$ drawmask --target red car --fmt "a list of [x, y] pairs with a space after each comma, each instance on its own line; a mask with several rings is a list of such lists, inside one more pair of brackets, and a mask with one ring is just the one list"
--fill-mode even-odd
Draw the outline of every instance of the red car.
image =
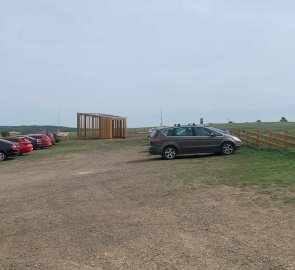
[[41, 133], [36, 133], [32, 134], [28, 134], [26, 135], [32, 137], [36, 139], [40, 139], [41, 140], [42, 148], [48, 147], [52, 145], [51, 139], [45, 134]]
[[15, 137], [9, 136], [11, 137], [7, 137], [1, 138], [14, 143], [18, 143], [19, 147], [19, 154], [22, 155], [25, 153], [31, 152], [33, 149], [32, 143], [24, 138], [22, 137]]

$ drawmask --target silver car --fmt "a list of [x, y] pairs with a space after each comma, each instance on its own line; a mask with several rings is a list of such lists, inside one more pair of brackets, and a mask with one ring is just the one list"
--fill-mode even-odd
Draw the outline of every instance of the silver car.
[[205, 153], [220, 153], [225, 155], [229, 155], [233, 153], [241, 147], [241, 140], [238, 138], [229, 134], [225, 134], [210, 126], [190, 124], [191, 125], [176, 125], [169, 127], [158, 128], [153, 131], [150, 136], [149, 154], [161, 155], [165, 159], [174, 159], [178, 155]]

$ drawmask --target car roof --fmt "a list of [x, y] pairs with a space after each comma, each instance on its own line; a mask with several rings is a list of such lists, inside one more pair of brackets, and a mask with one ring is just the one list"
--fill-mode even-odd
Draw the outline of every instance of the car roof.
[[28, 135], [20, 135], [16, 137], [29, 138], [30, 138], [35, 140], [36, 139]]
[[182, 127], [210, 127], [210, 125], [204, 124], [197, 124], [191, 123], [193, 124], [186, 124], [182, 125], [180, 124], [176, 124], [172, 126], [159, 127], [155, 129], [160, 130], [161, 130], [169, 128]]
[[5, 143], [14, 144], [13, 142], [6, 140], [2, 138], [0, 138], [0, 141]]

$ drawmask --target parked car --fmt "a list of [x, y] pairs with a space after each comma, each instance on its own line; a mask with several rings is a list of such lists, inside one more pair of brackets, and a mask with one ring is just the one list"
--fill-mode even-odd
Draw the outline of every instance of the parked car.
[[46, 135], [50, 138], [52, 145], [55, 145], [56, 141], [55, 142], [55, 138], [53, 134], [49, 132], [47, 132]]
[[2, 139], [0, 139], [0, 161], [4, 161], [5, 160], [9, 157], [13, 157], [19, 154], [19, 147], [18, 143], [13, 143], [9, 141]]
[[55, 137], [55, 142], [57, 143], [61, 142], [61, 136], [57, 135], [59, 134], [53, 133], [54, 139]]
[[165, 159], [173, 159], [179, 155], [202, 153], [220, 153], [226, 155], [232, 154], [236, 150], [240, 148], [241, 144], [241, 140], [234, 136], [217, 131], [209, 126], [201, 125], [177, 125], [169, 127], [158, 128], [153, 131], [150, 137], [149, 153], [152, 154], [161, 155]]
[[27, 134], [26, 136], [28, 136], [32, 137], [36, 139], [40, 139], [41, 140], [42, 148], [50, 147], [52, 144], [51, 140], [46, 134], [40, 133], [35, 133], [31, 134]]
[[17, 136], [23, 138], [31, 142], [33, 146], [33, 150], [41, 149], [42, 147], [41, 139], [36, 139], [32, 137], [24, 135], [19, 135], [21, 136]]
[[1, 138], [14, 143], [18, 143], [19, 147], [19, 154], [22, 155], [25, 153], [28, 153], [32, 151], [33, 150], [33, 146], [32, 146], [31, 142], [21, 137], [17, 137], [12, 136], [8, 137]]
[[151, 136], [151, 135], [156, 128], [154, 126], [152, 129], [151, 127], [148, 131], [148, 138], [152, 137]]

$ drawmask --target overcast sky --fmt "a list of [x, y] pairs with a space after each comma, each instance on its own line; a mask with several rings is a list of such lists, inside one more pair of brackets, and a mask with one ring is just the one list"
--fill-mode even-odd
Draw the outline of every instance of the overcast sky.
[[152, 126], [159, 125], [162, 107], [164, 124], [198, 122], [200, 117], [211, 123], [225, 122], [229, 119], [235, 122], [277, 121], [284, 115], [290, 122], [295, 120], [295, 0], [113, 0], [0, 0], [0, 125], [30, 125], [57, 124], [76, 127], [76, 112], [93, 112], [127, 116], [129, 127]]

